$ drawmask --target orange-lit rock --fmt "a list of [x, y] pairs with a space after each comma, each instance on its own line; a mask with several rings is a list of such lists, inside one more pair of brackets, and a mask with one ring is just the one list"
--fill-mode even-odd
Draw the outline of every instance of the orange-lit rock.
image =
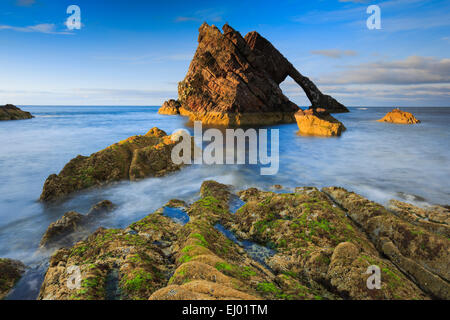
[[421, 121], [414, 117], [414, 115], [408, 112], [403, 111], [397, 108], [392, 111], [386, 114], [382, 119], [378, 120], [378, 122], [388, 122], [398, 124], [414, 124], [421, 123], [419, 122]]

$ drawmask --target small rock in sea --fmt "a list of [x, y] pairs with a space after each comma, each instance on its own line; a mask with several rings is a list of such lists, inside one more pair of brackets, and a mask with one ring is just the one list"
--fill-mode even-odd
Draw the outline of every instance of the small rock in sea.
[[396, 108], [390, 112], [385, 115], [382, 119], [376, 121], [381, 122], [388, 122], [398, 124], [417, 124], [421, 121], [414, 117], [413, 113], [406, 112]]
[[339, 121], [333, 117], [324, 110], [318, 109], [310, 109], [305, 111], [299, 110], [295, 115], [295, 116], [299, 130], [298, 132], [300, 135], [315, 136], [340, 136], [342, 132], [346, 130], [345, 126]]

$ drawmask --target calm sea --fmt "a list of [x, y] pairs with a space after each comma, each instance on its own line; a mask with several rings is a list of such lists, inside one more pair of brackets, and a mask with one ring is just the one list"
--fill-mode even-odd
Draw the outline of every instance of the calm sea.
[[275, 184], [280, 184], [287, 189], [299, 186], [342, 186], [383, 204], [393, 198], [406, 200], [421, 206], [429, 204], [448, 204], [450, 196], [450, 129], [450, 108], [401, 108], [412, 113], [423, 122], [419, 125], [407, 126], [375, 122], [393, 108], [351, 108], [351, 113], [334, 115], [347, 126], [347, 131], [339, 138], [317, 138], [296, 136], [297, 126], [292, 124], [269, 127], [280, 130], [280, 170], [276, 176], [259, 176], [260, 168], [256, 165], [242, 165], [216, 166], [194, 165], [162, 178], [151, 178], [135, 183], [124, 182], [105, 188], [84, 192], [56, 205], [47, 206], [37, 201], [48, 174], [59, 172], [68, 161], [79, 154], [88, 155], [132, 135], [144, 134], [155, 125], [169, 134], [178, 129], [187, 128], [184, 117], [157, 115], [157, 107], [106, 107], [30, 106], [22, 108], [36, 116], [33, 120], [0, 122], [0, 256], [18, 259], [29, 265], [30, 269], [11, 295], [11, 299], [36, 299], [48, 259], [48, 252], [37, 251], [39, 241], [49, 224], [62, 216], [67, 211], [73, 210], [84, 213], [94, 204], [101, 200], [107, 199], [118, 205], [118, 209], [97, 224], [106, 227], [124, 227], [152, 212], [173, 197], [189, 201], [196, 200], [202, 180], [210, 179], [233, 185], [238, 189], [253, 187], [268, 189]]

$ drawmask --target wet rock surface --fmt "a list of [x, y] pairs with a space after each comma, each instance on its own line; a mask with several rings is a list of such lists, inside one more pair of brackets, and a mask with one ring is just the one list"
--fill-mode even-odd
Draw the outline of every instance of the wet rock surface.
[[[62, 218], [59, 219], [50, 225], [47, 229], [41, 240], [40, 245], [42, 247], [46, 247], [73, 243], [74, 237], [78, 236], [78, 238], [82, 236], [81, 232], [87, 228], [89, 224], [100, 218], [104, 215], [114, 210], [115, 206], [112, 202], [105, 200], [93, 206], [89, 212], [85, 215], [72, 211], [65, 213]], [[77, 231], [81, 233], [77, 235], [72, 234]]]
[[2, 106], [0, 106], [0, 121], [7, 120], [19, 120], [30, 119], [34, 117], [28, 112], [24, 111], [17, 107], [13, 105], [9, 104]]
[[25, 271], [25, 266], [22, 262], [15, 260], [4, 258], [0, 258], [0, 300], [6, 297]]
[[411, 223], [389, 212], [386, 208], [359, 195], [337, 187], [323, 188], [323, 191], [329, 195], [341, 206], [345, 209], [351, 219], [362, 228], [379, 251], [389, 258], [396, 266], [414, 280], [424, 291], [433, 296], [442, 299], [450, 299], [450, 242], [448, 238], [417, 225]]
[[[53, 256], [39, 295], [39, 299], [149, 299], [153, 300], [268, 299], [410, 299], [448, 298], [448, 239], [402, 219], [380, 205], [340, 188], [326, 188], [322, 191], [312, 187], [301, 187], [290, 193], [267, 192], [252, 188], [238, 192], [244, 205], [234, 213], [230, 212], [229, 202], [233, 197], [228, 186], [212, 181], [204, 181], [200, 191], [200, 199], [189, 205], [179, 200], [171, 200], [164, 208], [184, 209], [190, 219], [183, 224], [177, 223], [165, 215], [163, 208], [124, 229], [100, 229], [72, 247], [59, 250]], [[80, 267], [81, 285], [78, 289], [71, 289], [66, 285], [71, 267]], [[367, 284], [371, 275], [368, 269], [376, 265], [381, 273], [381, 285], [379, 289], [369, 288]], [[243, 242], [254, 243], [266, 250], [253, 250]]]
[[243, 37], [226, 23], [223, 27], [223, 33], [215, 26], [204, 23], [199, 30], [198, 47], [185, 79], [178, 84], [178, 100], [181, 106], [177, 108], [172, 107], [168, 101], [160, 110], [163, 114], [174, 113], [176, 108], [179, 114], [189, 117], [191, 121], [201, 121], [205, 124], [211, 124], [229, 126], [287, 123], [295, 121], [293, 115], [299, 108], [282, 93], [279, 85], [289, 76], [303, 88], [313, 107], [322, 107], [331, 112], [349, 112], [346, 108], [330, 96], [324, 95], [308, 78], [303, 76], [271, 43], [256, 32], [252, 32]]
[[180, 141], [179, 136], [175, 137], [169, 136], [163, 131], [157, 128], [153, 128], [146, 134], [142, 136], [134, 136], [106, 148], [88, 157], [80, 155], [68, 162], [58, 175], [54, 174], [50, 175], [45, 182], [40, 200], [45, 202], [59, 199], [74, 192], [123, 180], [129, 180], [134, 181], [149, 177], [159, 177], [171, 172], [179, 170], [182, 166], [173, 163], [171, 159], [171, 152], [175, 145]]

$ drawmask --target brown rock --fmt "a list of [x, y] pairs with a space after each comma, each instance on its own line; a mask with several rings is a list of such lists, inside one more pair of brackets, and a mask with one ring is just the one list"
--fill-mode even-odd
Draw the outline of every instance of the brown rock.
[[15, 260], [3, 258], [0, 258], [0, 300], [2, 300], [10, 291], [21, 277], [24, 272], [26, 267], [22, 262]]
[[23, 111], [19, 108], [13, 105], [9, 104], [2, 106], [0, 106], [0, 121], [5, 120], [17, 120], [30, 119], [34, 117], [29, 112]]
[[416, 119], [411, 113], [403, 111], [397, 108], [386, 114], [382, 119], [376, 121], [381, 122], [388, 122], [398, 124], [415, 124], [420, 123], [420, 120]]
[[297, 122], [299, 129], [298, 133], [301, 135], [314, 136], [340, 136], [342, 132], [346, 130], [345, 126], [339, 121], [327, 113], [326, 112], [322, 112], [310, 110], [303, 111], [299, 110], [295, 115], [295, 118]]
[[349, 111], [330, 96], [323, 95], [317, 87], [307, 78], [301, 75], [270, 43], [256, 32], [250, 33], [244, 38], [227, 24], [223, 26], [223, 33], [216, 27], [204, 23], [199, 30], [198, 47], [185, 78], [178, 86], [179, 100], [182, 106], [179, 110], [181, 115], [189, 116], [191, 121], [201, 121], [208, 124], [216, 124], [230, 126], [294, 122], [293, 114], [299, 109], [281, 91], [279, 84], [285, 80], [287, 76], [291, 76], [303, 89], [314, 106], [321, 106], [331, 111]]

